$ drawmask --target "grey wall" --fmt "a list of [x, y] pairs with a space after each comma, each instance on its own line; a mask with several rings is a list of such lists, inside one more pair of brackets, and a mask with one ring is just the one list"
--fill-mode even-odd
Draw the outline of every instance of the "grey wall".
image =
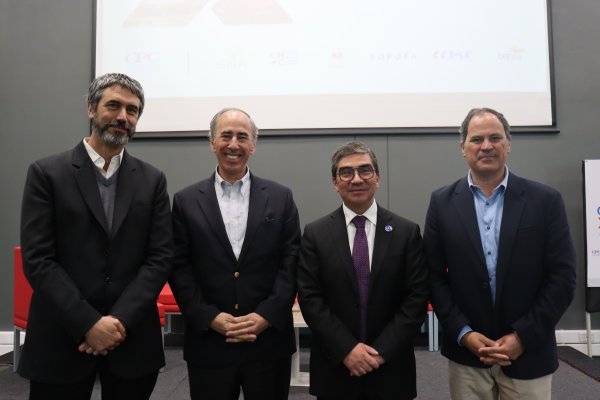
[[[2, 187], [0, 217], [0, 331], [12, 330], [12, 247], [19, 243], [19, 218], [21, 197], [26, 170], [29, 163], [45, 155], [73, 147], [88, 132], [84, 96], [91, 77], [93, 1], [4, 0], [0, 2], [0, 171]], [[541, 181], [557, 188], [563, 193], [578, 255], [578, 288], [576, 298], [558, 327], [562, 329], [584, 329], [584, 273], [581, 159], [600, 157], [600, 141], [597, 136], [600, 101], [600, 23], [600, 2], [593, 0], [552, 0], [552, 7], [557, 119], [560, 135], [518, 135], [513, 138], [510, 168], [519, 175]], [[467, 173], [467, 168], [460, 154], [456, 136], [400, 136], [260, 138], [257, 151], [250, 164], [254, 173], [285, 183], [293, 189], [303, 225], [338, 206], [339, 200], [330, 183], [328, 160], [336, 147], [352, 138], [363, 140], [376, 151], [382, 171], [382, 183], [377, 198], [380, 204], [423, 225], [430, 191]], [[205, 140], [135, 141], [128, 147], [130, 152], [153, 163], [167, 173], [171, 194], [185, 186], [208, 175], [214, 167], [215, 160]], [[511, 22], [490, 20], [492, 29], [510, 29]]]

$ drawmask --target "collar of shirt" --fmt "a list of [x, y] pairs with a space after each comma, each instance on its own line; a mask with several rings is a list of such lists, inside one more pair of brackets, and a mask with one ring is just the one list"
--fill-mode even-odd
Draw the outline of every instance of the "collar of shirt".
[[235, 187], [230, 188], [231, 184], [225, 181], [216, 170], [215, 179], [215, 189], [221, 215], [231, 247], [236, 258], [239, 258], [244, 240], [247, 226], [247, 220], [249, 209], [249, 204], [250, 176], [249, 169], [246, 173], [243, 178], [233, 183], [236, 187], [241, 185], [239, 195], [232, 195], [228, 189], [229, 195], [225, 195], [223, 187], [235, 190]]
[[105, 162], [104, 158], [97, 153], [88, 142], [89, 137], [83, 138], [83, 143], [92, 162], [100, 171], [103, 176], [108, 179], [117, 172], [120, 166], [122, 157], [124, 152], [124, 147], [121, 152], [113, 157], [112, 158], [106, 171], [104, 169]]
[[[505, 172], [503, 180], [500, 183], [496, 188], [494, 188], [493, 192], [496, 192], [500, 187], [504, 187], [504, 190], [506, 190], [508, 179], [509, 173], [508, 166], [505, 165]], [[474, 187], [478, 189], [476, 190], [480, 190], [479, 186], [478, 186], [473, 182], [471, 174], [471, 170], [469, 170], [467, 176], [468, 184], [472, 191]]]
[[[375, 234], [375, 228], [377, 220], [377, 205], [375, 200], [369, 209], [365, 213], [361, 214], [366, 217], [365, 226], [365, 233], [367, 237], [369, 257], [369, 267], [370, 269], [372, 264]], [[357, 214], [351, 210], [345, 205], [343, 205], [343, 210], [345, 218], [348, 241], [350, 252], [352, 254], [354, 245], [354, 241], [356, 233], [356, 228], [352, 222], [352, 220]]]
[[[362, 215], [366, 217], [367, 221], [369, 221], [375, 227], [377, 220], [377, 204], [375, 200], [374, 200], [372, 205]], [[359, 214], [353, 211], [344, 204], [343, 205], [343, 211], [345, 218], [347, 228], [350, 225], [354, 226], [352, 223], [352, 219]]]
[[[247, 198], [250, 188], [251, 182], [249, 168], [247, 168], [246, 174], [237, 182], [241, 182], [241, 186], [240, 193], [243, 199]], [[223, 197], [224, 193], [222, 182], [225, 182], [225, 185], [232, 185], [221, 177], [218, 172], [218, 166], [215, 171], [215, 187], [217, 198], [221, 199]]]

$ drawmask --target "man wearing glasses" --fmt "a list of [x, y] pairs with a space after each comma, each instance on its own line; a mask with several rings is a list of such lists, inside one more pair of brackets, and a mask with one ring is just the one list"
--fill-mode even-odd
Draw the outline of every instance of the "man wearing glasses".
[[427, 274], [422, 253], [421, 235], [418, 225], [378, 206], [374, 198], [380, 182], [379, 168], [373, 151], [360, 142], [351, 142], [337, 149], [332, 158], [332, 175], [333, 185], [344, 203], [332, 213], [307, 225], [302, 240], [298, 273], [299, 300], [302, 313], [312, 332], [310, 371], [310, 392], [320, 400], [347, 399], [412, 399], [416, 397], [416, 380], [413, 338], [424, 320], [428, 296]]

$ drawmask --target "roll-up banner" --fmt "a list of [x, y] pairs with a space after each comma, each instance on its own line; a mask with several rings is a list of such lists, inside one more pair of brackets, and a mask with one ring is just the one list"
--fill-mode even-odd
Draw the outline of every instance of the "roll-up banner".
[[586, 311], [589, 313], [596, 312], [600, 312], [600, 160], [583, 160], [583, 168], [585, 235], [586, 287]]

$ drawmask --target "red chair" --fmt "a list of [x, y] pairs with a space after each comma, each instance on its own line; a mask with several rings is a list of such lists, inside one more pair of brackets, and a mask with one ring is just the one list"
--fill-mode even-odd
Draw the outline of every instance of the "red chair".
[[171, 314], [181, 314], [179, 307], [176, 302], [175, 298], [171, 289], [168, 283], [165, 284], [158, 297], [157, 302], [164, 306], [165, 318], [165, 332], [170, 334], [171, 330]]
[[20, 331], [26, 331], [32, 291], [32, 289], [24, 274], [22, 262], [21, 247], [14, 247], [14, 285], [13, 289], [14, 303], [14, 329], [13, 352], [13, 371], [17, 370], [20, 357]]
[[159, 303], [157, 303], [157, 309], [160, 321], [161, 328], [164, 328], [165, 324], [165, 307], [163, 304]]

